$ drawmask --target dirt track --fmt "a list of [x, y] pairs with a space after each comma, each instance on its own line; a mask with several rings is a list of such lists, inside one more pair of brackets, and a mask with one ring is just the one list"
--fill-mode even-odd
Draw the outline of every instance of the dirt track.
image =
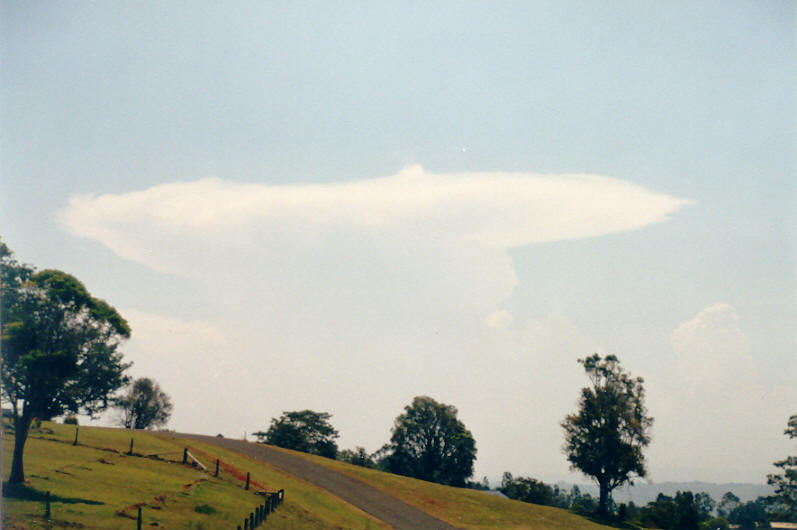
[[[189, 434], [176, 434], [181, 437], [198, 440], [230, 449], [266, 462], [291, 474], [314, 484], [399, 530], [435, 529], [452, 530], [457, 528], [368, 485], [361, 481], [325, 467], [277, 450], [265, 445], [229, 439]], [[291, 494], [287, 491], [286, 498]]]

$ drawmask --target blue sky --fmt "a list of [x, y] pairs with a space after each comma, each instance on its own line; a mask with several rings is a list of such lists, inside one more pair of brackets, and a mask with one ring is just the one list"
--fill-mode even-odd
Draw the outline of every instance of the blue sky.
[[508, 471], [549, 480], [572, 477], [561, 453], [560, 417], [573, 410], [584, 379], [575, 360], [596, 351], [617, 354], [628, 370], [646, 378], [650, 413], [657, 419], [648, 456], [653, 480], [761, 481], [790, 447], [781, 432], [797, 404], [797, 229], [795, 173], [794, 5], [789, 2], [454, 2], [223, 4], [5, 2], [0, 8], [2, 204], [0, 234], [22, 261], [72, 272], [126, 315], [134, 328], [127, 350], [136, 376], [155, 376], [175, 398], [174, 428], [231, 435], [260, 429], [283, 410], [310, 408], [332, 412], [343, 446], [376, 449], [388, 439], [392, 421], [415, 394], [427, 394], [458, 407], [479, 448], [476, 477]]

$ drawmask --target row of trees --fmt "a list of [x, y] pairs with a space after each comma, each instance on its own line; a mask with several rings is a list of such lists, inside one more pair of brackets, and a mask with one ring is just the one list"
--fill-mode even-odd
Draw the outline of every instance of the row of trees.
[[[612, 522], [636, 527], [681, 530], [728, 530], [731, 524], [743, 530], [766, 526], [766, 521], [773, 516], [767, 498], [761, 497], [743, 504], [734, 493], [726, 492], [718, 504], [708, 493], [703, 492], [679, 491], [673, 496], [659, 494], [657, 498], [643, 506], [637, 506], [633, 502], [617, 505], [610, 499], [608, 510], [612, 515], [606, 518]], [[594, 515], [598, 510], [598, 499], [594, 499], [590, 494], [581, 492], [578, 486], [573, 486], [570, 491], [565, 491], [554, 485], [549, 485], [539, 480], [526, 477], [513, 477], [511, 473], [505, 472], [498, 490], [509, 498], [531, 503], [567, 509], [582, 515]]]
[[[500, 490], [509, 497], [527, 502], [562, 507], [582, 513], [595, 513], [606, 519], [634, 520], [637, 524], [662, 528], [698, 528], [698, 524], [722, 526], [772, 518], [784, 521], [797, 521], [797, 457], [790, 457], [774, 463], [783, 473], [768, 475], [768, 482], [775, 487], [774, 495], [744, 504], [739, 503], [726, 511], [728, 500], [718, 508], [718, 519], [710, 517], [715, 503], [706, 493], [679, 492], [674, 498], [663, 496], [641, 508], [632, 504], [617, 506], [612, 502], [611, 493], [617, 487], [647, 474], [643, 449], [648, 446], [653, 418], [648, 415], [644, 403], [644, 380], [624, 372], [616, 356], [595, 354], [579, 361], [591, 384], [581, 390], [578, 411], [565, 417], [561, 424], [565, 437], [565, 452], [571, 467], [593, 478], [600, 488], [597, 500], [576, 490], [566, 493], [533, 478], [513, 478], [510, 473], [505, 473]], [[390, 442], [372, 455], [363, 448], [338, 452], [335, 440], [339, 435], [329, 422], [331, 415], [312, 411], [286, 412], [280, 419], [272, 419], [269, 431], [255, 433], [263, 442], [340, 459], [357, 465], [380, 468], [387, 471], [444, 484], [486, 488], [468, 481], [472, 474], [476, 450], [472, 435], [457, 418], [457, 410], [452, 406], [439, 403], [429, 397], [419, 396], [395, 419]], [[797, 437], [797, 415], [790, 417], [785, 433], [792, 438]]]
[[119, 347], [131, 334], [130, 326], [117, 310], [106, 302], [93, 296], [77, 278], [59, 270], [49, 269], [37, 272], [32, 266], [19, 263], [5, 244], [0, 241], [0, 325], [2, 329], [2, 395], [12, 407], [15, 437], [9, 483], [16, 486], [24, 483], [24, 448], [34, 419], [47, 419], [66, 414], [84, 414], [92, 417], [113, 405], [122, 411], [122, 422], [126, 427], [143, 428], [165, 424], [171, 412], [172, 406], [167, 395], [150, 379], [135, 380], [126, 395], [117, 398], [114, 394], [131, 380], [125, 373], [131, 364], [124, 362]]
[[453, 406], [440, 403], [427, 396], [417, 396], [395, 420], [390, 441], [372, 456], [363, 448], [338, 452], [336, 440], [340, 436], [330, 423], [331, 415], [324, 412], [316, 412], [309, 410], [286, 412], [279, 418], [272, 418], [269, 430], [253, 433], [261, 442], [332, 458], [337, 458], [361, 466], [378, 468], [394, 473], [453, 486], [465, 486], [473, 473], [473, 465], [476, 455], [476, 446], [472, 435], [457, 417], [457, 409]]

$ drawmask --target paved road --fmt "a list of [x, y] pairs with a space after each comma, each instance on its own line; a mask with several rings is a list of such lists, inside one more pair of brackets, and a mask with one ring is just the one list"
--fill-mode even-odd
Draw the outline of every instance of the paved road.
[[411, 530], [428, 529], [453, 530], [457, 528], [395, 498], [359, 480], [296, 456], [277, 450], [265, 445], [229, 439], [189, 434], [175, 434], [180, 437], [198, 440], [230, 449], [266, 462], [291, 474], [314, 484], [399, 530]]

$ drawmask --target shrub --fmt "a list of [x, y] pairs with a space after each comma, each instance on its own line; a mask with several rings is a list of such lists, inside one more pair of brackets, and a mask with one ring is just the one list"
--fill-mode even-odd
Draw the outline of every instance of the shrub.
[[203, 504], [195, 507], [194, 511], [198, 513], [204, 514], [207, 515], [211, 515], [216, 513], [216, 509], [211, 506], [207, 504]]
[[66, 416], [63, 420], [63, 424], [76, 425], [78, 425], [78, 419], [75, 415], [71, 414]]

